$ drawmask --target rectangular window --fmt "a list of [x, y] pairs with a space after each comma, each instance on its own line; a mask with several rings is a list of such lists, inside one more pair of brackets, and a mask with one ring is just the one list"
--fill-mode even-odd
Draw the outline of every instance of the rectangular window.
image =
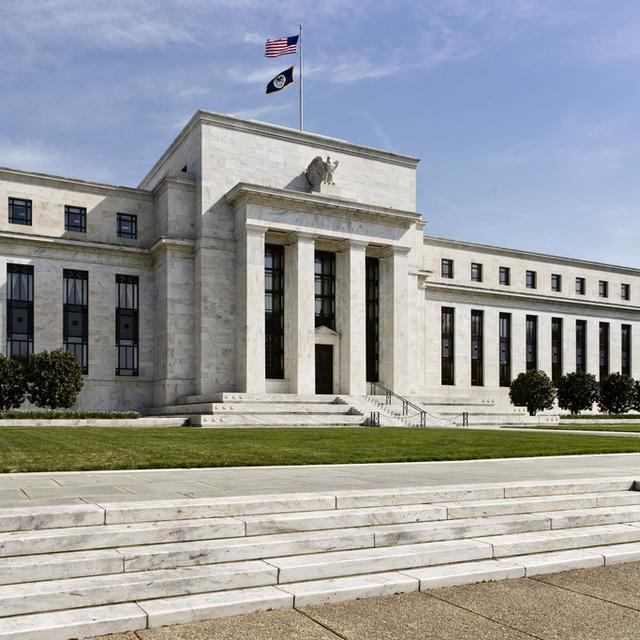
[[137, 239], [137, 215], [130, 214], [118, 213], [117, 216], [117, 236], [122, 238]]
[[31, 226], [32, 222], [32, 200], [14, 198], [10, 197], [8, 205], [9, 219], [9, 223]]
[[511, 283], [511, 272], [510, 268], [506, 267], [499, 267], [499, 285], [509, 286]]
[[66, 205], [65, 208], [65, 230], [84, 233], [86, 232], [86, 208]]
[[64, 269], [63, 274], [63, 335], [64, 349], [68, 352], [73, 353], [80, 364], [83, 374], [88, 374], [88, 272], [84, 271], [70, 270]]
[[563, 320], [560, 318], [552, 318], [551, 325], [551, 331], [552, 335], [551, 342], [552, 370], [552, 382], [557, 386], [563, 374], [563, 354], [562, 350], [563, 334]]
[[366, 257], [366, 365], [367, 381], [375, 382], [379, 380], [379, 262], [378, 258]]
[[315, 251], [315, 327], [325, 326], [330, 329], [335, 330], [335, 254], [331, 252], [319, 251]]
[[511, 314], [505, 313], [499, 313], [499, 384], [503, 387], [508, 387], [511, 383]]
[[446, 278], [451, 279], [454, 277], [454, 263], [452, 259], [442, 259], [441, 264], [441, 274], [442, 278]]
[[443, 307], [441, 313], [441, 381], [442, 385], [452, 385], [455, 383], [454, 378], [454, 308]]
[[537, 288], [537, 273], [534, 271], [528, 271], [530, 270], [526, 271], [526, 288], [535, 289]]
[[526, 315], [526, 367], [527, 371], [538, 369], [538, 316]]
[[599, 281], [599, 297], [606, 298], [608, 297], [608, 282], [606, 281], [601, 281], [603, 280]]
[[631, 294], [630, 285], [628, 284], [621, 284], [621, 299], [627, 301], [631, 299]]
[[610, 370], [609, 357], [609, 331], [610, 327], [608, 323], [602, 321], [599, 325], [599, 366], [600, 380], [601, 380], [608, 375]]
[[482, 273], [482, 264], [478, 263], [471, 263], [471, 280], [475, 282], [482, 282], [483, 278]]
[[484, 321], [484, 311], [472, 310], [471, 313], [471, 386], [484, 386], [484, 368], [483, 347], [484, 333], [483, 329]]
[[584, 320], [576, 320], [576, 371], [579, 372], [586, 373], [587, 369], [586, 363], [587, 351], [587, 322]]
[[579, 295], [585, 295], [586, 293], [586, 279], [582, 277], [576, 277], [576, 293]]
[[631, 377], [632, 367], [632, 329], [631, 325], [622, 324], [621, 329], [621, 373], [626, 376]]
[[27, 360], [33, 352], [34, 334], [34, 266], [27, 265], [7, 264], [7, 296], [6, 300], [7, 316], [7, 344], [6, 353], [8, 357], [23, 360]]
[[138, 314], [139, 304], [139, 281], [138, 276], [116, 275], [116, 376], [138, 376], [139, 332], [139, 318]]
[[562, 278], [560, 274], [552, 274], [551, 277], [551, 287], [552, 291], [557, 292], [561, 292], [562, 288]]
[[265, 372], [266, 378], [275, 379], [284, 379], [284, 246], [265, 244]]

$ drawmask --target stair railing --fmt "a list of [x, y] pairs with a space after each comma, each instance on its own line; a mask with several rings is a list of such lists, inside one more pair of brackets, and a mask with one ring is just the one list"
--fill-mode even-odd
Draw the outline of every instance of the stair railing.
[[[402, 415], [410, 418], [419, 415], [420, 417], [420, 427], [427, 427], [427, 417], [429, 414], [422, 408], [396, 393], [384, 385], [378, 382], [370, 382], [371, 388], [371, 395], [377, 395], [375, 390], [379, 390], [383, 392], [385, 396], [385, 405], [390, 405], [392, 402], [392, 398], [395, 398], [402, 403]], [[418, 412], [413, 416], [409, 416], [409, 407]]]

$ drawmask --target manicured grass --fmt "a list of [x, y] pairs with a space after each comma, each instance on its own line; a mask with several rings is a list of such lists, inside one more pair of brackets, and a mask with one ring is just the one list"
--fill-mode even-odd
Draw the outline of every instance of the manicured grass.
[[582, 414], [572, 415], [568, 414], [560, 416], [560, 419], [569, 421], [577, 419], [584, 420], [590, 420], [603, 419], [615, 421], [635, 419], [640, 419], [640, 413], [636, 413], [634, 414]]
[[280, 465], [454, 460], [547, 455], [640, 452], [640, 438], [526, 433], [472, 430], [379, 428], [230, 429], [203, 430], [184, 428], [153, 429], [145, 428], [15, 428], [0, 429], [0, 471], [9, 472], [226, 466]]
[[538, 429], [565, 430], [602, 431], [623, 432], [640, 432], [640, 424], [595, 424], [563, 423], [562, 424], [552, 425], [544, 425], [526, 426], [514, 425], [508, 428]]
[[70, 411], [62, 410], [58, 411], [36, 410], [16, 410], [12, 411], [0, 412], [0, 419], [9, 419], [14, 420], [18, 419], [27, 420], [37, 420], [41, 419], [54, 420], [60, 420], [65, 419], [69, 420], [84, 419], [136, 419], [140, 417], [139, 412], [131, 411], [116, 412], [100, 411]]

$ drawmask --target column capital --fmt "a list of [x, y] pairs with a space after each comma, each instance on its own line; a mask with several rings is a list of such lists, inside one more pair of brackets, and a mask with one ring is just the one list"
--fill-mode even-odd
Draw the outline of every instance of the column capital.
[[302, 232], [293, 231], [287, 234], [286, 239], [287, 244], [296, 244], [299, 240], [314, 241], [318, 238], [317, 234], [309, 232], [302, 231]]
[[234, 234], [237, 241], [245, 237], [251, 237], [264, 238], [268, 228], [263, 226], [249, 223], [244, 225], [240, 228], [235, 230]]
[[345, 239], [340, 242], [338, 247], [340, 251], [346, 251], [352, 249], [359, 249], [366, 250], [370, 242], [354, 239]]
[[394, 256], [401, 256], [408, 255], [411, 250], [411, 247], [402, 246], [398, 245], [390, 245], [383, 248], [382, 252], [382, 256], [386, 258]]

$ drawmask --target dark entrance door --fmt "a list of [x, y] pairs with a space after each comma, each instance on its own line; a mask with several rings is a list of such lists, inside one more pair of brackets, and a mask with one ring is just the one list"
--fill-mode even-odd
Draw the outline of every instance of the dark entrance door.
[[317, 344], [315, 347], [315, 362], [316, 394], [333, 394], [333, 345], [323, 345]]

